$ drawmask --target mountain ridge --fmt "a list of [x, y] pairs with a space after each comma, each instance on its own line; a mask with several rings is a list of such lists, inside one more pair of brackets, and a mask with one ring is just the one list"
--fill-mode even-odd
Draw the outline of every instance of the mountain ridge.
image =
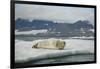
[[15, 23], [15, 29], [21, 31], [27, 31], [34, 30], [47, 29], [48, 31], [48, 32], [44, 34], [45, 33], [40, 33], [36, 35], [39, 36], [44, 36], [42, 35], [47, 36], [70, 36], [68, 35], [73, 36], [94, 36], [94, 32], [90, 31], [90, 29], [94, 29], [93, 25], [91, 24], [90, 23], [88, 20], [82, 20], [84, 21], [80, 20], [76, 21], [77, 22], [70, 24], [72, 23], [56, 23], [58, 22], [54, 23], [53, 21], [45, 20], [40, 20], [36, 19], [32, 21], [26, 20], [28, 19], [22, 19], [20, 18], [16, 20]]

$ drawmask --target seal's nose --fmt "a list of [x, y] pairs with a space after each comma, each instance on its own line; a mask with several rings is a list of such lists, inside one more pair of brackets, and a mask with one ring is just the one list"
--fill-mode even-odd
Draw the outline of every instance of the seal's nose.
[[64, 42], [64, 46], [66, 44], [65, 40]]
[[34, 45], [31, 47], [34, 48]]

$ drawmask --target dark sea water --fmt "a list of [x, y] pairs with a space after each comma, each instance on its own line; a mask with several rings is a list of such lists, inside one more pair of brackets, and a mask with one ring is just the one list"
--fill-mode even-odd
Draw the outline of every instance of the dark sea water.
[[45, 64], [58, 63], [66, 63], [77, 62], [81, 62], [90, 61], [94, 61], [94, 57], [93, 59], [94, 55], [95, 54], [76, 54], [78, 55], [73, 55], [60, 57], [56, 58], [44, 59], [37, 61], [34, 63], [32, 64]]

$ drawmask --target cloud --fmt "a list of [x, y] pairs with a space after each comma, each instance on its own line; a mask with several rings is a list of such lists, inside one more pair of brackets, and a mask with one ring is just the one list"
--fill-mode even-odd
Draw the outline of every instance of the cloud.
[[31, 20], [36, 19], [40, 19], [51, 20], [57, 22], [63, 22], [72, 23], [78, 20], [89, 20], [93, 25], [94, 21], [94, 8], [89, 8], [75, 7], [69, 7], [65, 6], [67, 7], [55, 6], [41, 5], [37, 5], [23, 4], [16, 4], [15, 7], [15, 19], [20, 18], [28, 19]]

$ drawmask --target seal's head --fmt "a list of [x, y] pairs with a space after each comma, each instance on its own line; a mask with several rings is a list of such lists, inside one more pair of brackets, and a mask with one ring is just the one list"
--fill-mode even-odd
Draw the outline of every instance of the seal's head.
[[66, 43], [64, 42], [66, 41], [62, 41], [58, 40], [56, 46], [59, 50], [65, 49], [64, 48]]
[[31, 47], [34, 48], [39, 48], [37, 47], [38, 43], [37, 42], [36, 44]]

